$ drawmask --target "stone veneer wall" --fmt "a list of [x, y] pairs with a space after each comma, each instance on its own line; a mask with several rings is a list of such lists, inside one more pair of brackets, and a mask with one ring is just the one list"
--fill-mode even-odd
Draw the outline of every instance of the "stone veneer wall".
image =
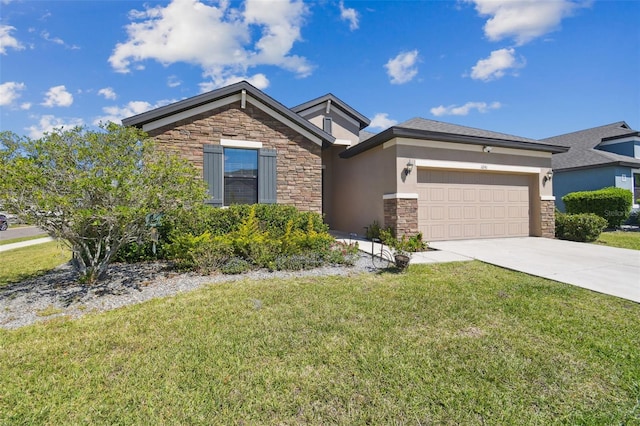
[[384, 199], [384, 226], [394, 228], [397, 237], [404, 235], [411, 236], [418, 234], [418, 199], [395, 199]]
[[277, 203], [295, 205], [300, 210], [322, 213], [322, 176], [321, 147], [247, 102], [246, 108], [242, 109], [239, 101], [232, 104], [150, 131], [149, 135], [157, 141], [159, 148], [175, 152], [192, 162], [196, 168], [203, 170], [203, 144], [220, 144], [220, 139], [226, 139], [262, 142], [264, 148], [277, 149]]
[[543, 200], [541, 202], [541, 236], [547, 238], [555, 238], [555, 201]]

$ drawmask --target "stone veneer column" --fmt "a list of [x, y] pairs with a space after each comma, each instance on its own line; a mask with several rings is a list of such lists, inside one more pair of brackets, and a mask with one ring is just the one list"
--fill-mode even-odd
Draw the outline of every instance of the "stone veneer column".
[[384, 212], [384, 226], [394, 228], [397, 237], [404, 235], [411, 236], [418, 234], [418, 200], [415, 198], [386, 198], [383, 200]]
[[541, 236], [547, 238], [555, 238], [555, 202], [552, 200], [541, 200]]

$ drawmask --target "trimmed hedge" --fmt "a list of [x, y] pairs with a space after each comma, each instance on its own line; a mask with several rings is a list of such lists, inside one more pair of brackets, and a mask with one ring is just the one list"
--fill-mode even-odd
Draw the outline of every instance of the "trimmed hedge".
[[556, 237], [560, 239], [581, 242], [592, 242], [598, 239], [602, 231], [607, 225], [607, 220], [593, 213], [573, 214], [567, 214], [556, 212], [555, 225]]
[[604, 218], [607, 222], [609, 228], [614, 228], [618, 226], [628, 218], [631, 210], [633, 199], [631, 191], [621, 188], [610, 187], [598, 190], [575, 192], [565, 195], [562, 199], [565, 205], [568, 214], [592, 213]]

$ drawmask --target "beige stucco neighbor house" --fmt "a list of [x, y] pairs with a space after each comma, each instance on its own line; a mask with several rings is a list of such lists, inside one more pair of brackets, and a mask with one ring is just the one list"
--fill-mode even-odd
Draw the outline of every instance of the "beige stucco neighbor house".
[[418, 118], [397, 125], [375, 135], [364, 130], [370, 123], [366, 117], [333, 95], [329, 94], [289, 109], [247, 82], [241, 82], [122, 120], [124, 124], [142, 128], [165, 149], [179, 153], [201, 170], [209, 189], [209, 204], [223, 206], [235, 203], [279, 203], [295, 205], [299, 209], [323, 213], [331, 229], [362, 234], [366, 226], [376, 221], [381, 225], [393, 227], [398, 235], [422, 232], [426, 241], [519, 236], [554, 237], [554, 202], [552, 187], [551, 158], [554, 153], [566, 152], [568, 148], [531, 139]]

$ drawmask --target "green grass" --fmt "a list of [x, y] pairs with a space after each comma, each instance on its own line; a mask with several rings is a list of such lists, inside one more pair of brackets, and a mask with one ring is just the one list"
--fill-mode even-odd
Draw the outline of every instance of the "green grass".
[[45, 232], [42, 234], [32, 236], [16, 238], [5, 240], [0, 240], [0, 246], [3, 245], [33, 240], [41, 238], [44, 238], [48, 236]]
[[640, 232], [626, 232], [617, 231], [613, 232], [603, 232], [600, 236], [596, 243], [596, 244], [607, 245], [613, 247], [625, 248], [629, 249], [640, 250]]
[[0, 424], [504, 424], [640, 424], [640, 305], [635, 303], [476, 262], [413, 266], [404, 274], [387, 273], [355, 276], [264, 280], [212, 285], [196, 291], [75, 320], [57, 319], [12, 331], [0, 330]]
[[69, 251], [61, 247], [56, 241], [10, 250], [0, 253], [2, 265], [0, 269], [0, 288], [8, 283], [22, 280], [40, 274], [64, 263], [70, 260], [71, 256]]

